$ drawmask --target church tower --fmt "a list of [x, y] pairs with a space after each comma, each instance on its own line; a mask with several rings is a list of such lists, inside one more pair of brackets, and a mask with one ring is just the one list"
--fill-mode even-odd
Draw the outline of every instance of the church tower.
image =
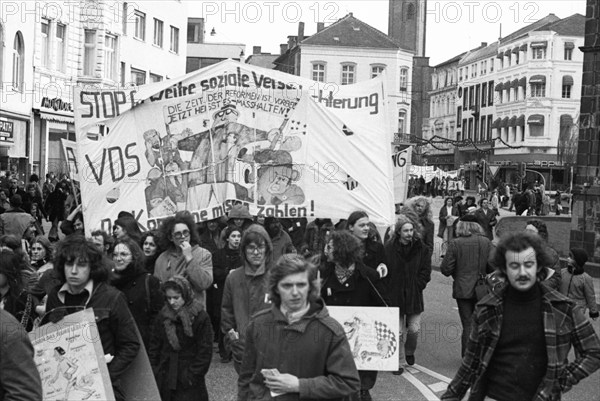
[[414, 52], [415, 56], [420, 57], [425, 56], [426, 9], [427, 0], [389, 0], [388, 32], [388, 36], [398, 44], [402, 49]]

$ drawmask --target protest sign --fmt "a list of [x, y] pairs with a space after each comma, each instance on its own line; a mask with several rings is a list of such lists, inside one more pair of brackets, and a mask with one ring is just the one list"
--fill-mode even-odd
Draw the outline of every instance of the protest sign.
[[115, 400], [93, 310], [90, 308], [67, 316], [57, 324], [51, 323], [37, 328], [29, 334], [35, 351], [34, 360], [41, 377], [44, 401], [63, 400]]
[[[365, 210], [376, 225], [391, 224], [393, 217], [393, 187], [391, 147], [381, 78], [326, 91], [325, 85], [298, 77], [229, 60], [189, 74], [180, 79], [148, 85], [129, 91], [76, 90], [76, 128], [82, 180], [81, 185], [86, 230], [101, 228], [110, 232], [110, 224], [121, 210], [131, 211], [143, 228], [155, 229], [164, 218], [182, 210], [190, 211], [197, 222], [222, 217], [236, 203], [246, 204], [255, 216], [345, 218], [355, 209]], [[86, 132], [97, 124], [105, 125], [109, 134], [97, 141], [87, 138]]]
[[61, 139], [62, 145], [63, 150], [67, 164], [68, 172], [70, 179], [78, 182], [80, 181], [79, 174], [79, 168], [77, 159], [78, 155], [77, 144], [75, 141], [70, 141], [65, 139]]
[[400, 341], [399, 320], [399, 309], [395, 307], [355, 307], [327, 306], [330, 315], [340, 323], [344, 329], [358, 370], [397, 371], [399, 367], [398, 347], [403, 346]]
[[406, 200], [408, 188], [408, 171], [410, 171], [411, 166], [412, 146], [407, 146], [406, 148], [397, 152], [392, 155], [393, 164], [394, 186], [394, 203], [402, 203]]

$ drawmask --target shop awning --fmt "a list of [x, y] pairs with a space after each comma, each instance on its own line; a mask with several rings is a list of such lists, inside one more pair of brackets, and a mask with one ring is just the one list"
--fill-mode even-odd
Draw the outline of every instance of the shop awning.
[[566, 115], [561, 115], [560, 120], [560, 126], [563, 127], [569, 127], [573, 125], [573, 120], [572, 116], [568, 115], [564, 114]]
[[74, 117], [67, 116], [49, 113], [40, 112], [40, 118], [46, 120], [74, 124]]
[[527, 51], [528, 46], [526, 45], [528, 44], [524, 44], [520, 46], [520, 51]]
[[524, 126], [525, 124], [525, 115], [523, 114], [518, 117], [516, 122], [516, 126]]
[[506, 50], [504, 53], [504, 54], [506, 57], [510, 57], [511, 55], [511, 50], [509, 49], [510, 50]]
[[509, 121], [510, 120], [509, 117], [504, 117], [506, 118], [503, 118], [501, 123], [500, 126], [501, 127], [508, 127]]
[[506, 81], [505, 83], [504, 81], [503, 88], [505, 90], [509, 90], [511, 87], [511, 83], [510, 81]]
[[502, 59], [504, 57], [504, 53], [503, 52], [498, 54], [497, 53], [497, 58]]
[[503, 87], [503, 84], [502, 83], [498, 83], [495, 87], [495, 91], [502, 91]]
[[512, 53], [518, 54], [519, 52], [519, 47], [516, 47], [512, 49]]
[[544, 124], [544, 116], [539, 114], [529, 115], [527, 122], [530, 125], [534, 125], [543, 126]]
[[574, 84], [573, 77], [569, 75], [566, 75], [562, 77], [562, 85], [572, 85]]
[[523, 77], [519, 79], [519, 84], [518, 84], [519, 86], [526, 87], [526, 79], [527, 78]]
[[534, 75], [529, 79], [529, 83], [532, 84], [545, 84], [546, 82], [546, 77], [543, 75]]
[[547, 47], [548, 42], [546, 41], [535, 41], [537, 42], [533, 42], [529, 45], [533, 48], [546, 47]]
[[514, 79], [511, 83], [511, 87], [513, 88], [517, 88], [519, 83], [519, 80], [518, 79]]
[[500, 128], [501, 120], [502, 122], [501, 118], [497, 118], [492, 124], [491, 128], [494, 129]]
[[514, 116], [510, 118], [508, 125], [509, 127], [513, 127], [517, 126], [517, 116]]
[[574, 43], [572, 42], [565, 42], [564, 44], [564, 48], [567, 49], [574, 49]]

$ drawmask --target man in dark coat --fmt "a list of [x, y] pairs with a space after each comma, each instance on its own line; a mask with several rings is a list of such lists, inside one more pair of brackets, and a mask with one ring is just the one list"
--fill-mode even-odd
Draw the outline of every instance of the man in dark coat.
[[[391, 298], [392, 305], [400, 307], [400, 329], [403, 333], [406, 326], [406, 335], [401, 335], [405, 347], [400, 347], [400, 361], [402, 365], [403, 354], [406, 354], [406, 361], [410, 366], [415, 363], [415, 354], [420, 326], [420, 318], [424, 308], [423, 292], [431, 277], [431, 253], [426, 245], [421, 240], [421, 235], [418, 223], [405, 215], [401, 214], [398, 218], [392, 238], [385, 246], [386, 264], [390, 272], [390, 287], [388, 292]], [[400, 374], [404, 372], [402, 368], [393, 374]]]

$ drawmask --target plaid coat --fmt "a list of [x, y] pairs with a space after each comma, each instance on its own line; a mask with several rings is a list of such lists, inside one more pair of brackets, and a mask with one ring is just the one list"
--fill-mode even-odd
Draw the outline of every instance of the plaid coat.
[[[533, 401], [557, 401], [561, 399], [561, 393], [568, 391], [574, 385], [600, 368], [600, 341], [591, 324], [584, 316], [583, 310], [563, 295], [542, 285], [542, 309], [548, 359], [546, 374], [539, 386]], [[461, 400], [471, 386], [470, 401], [483, 400], [486, 392], [482, 387], [482, 379], [494, 352], [499, 339], [503, 313], [503, 299], [507, 286], [495, 293], [489, 294], [476, 305], [473, 316], [474, 320], [466, 352], [460, 367], [441, 400]], [[581, 355], [572, 362], [566, 363], [571, 344]]]

